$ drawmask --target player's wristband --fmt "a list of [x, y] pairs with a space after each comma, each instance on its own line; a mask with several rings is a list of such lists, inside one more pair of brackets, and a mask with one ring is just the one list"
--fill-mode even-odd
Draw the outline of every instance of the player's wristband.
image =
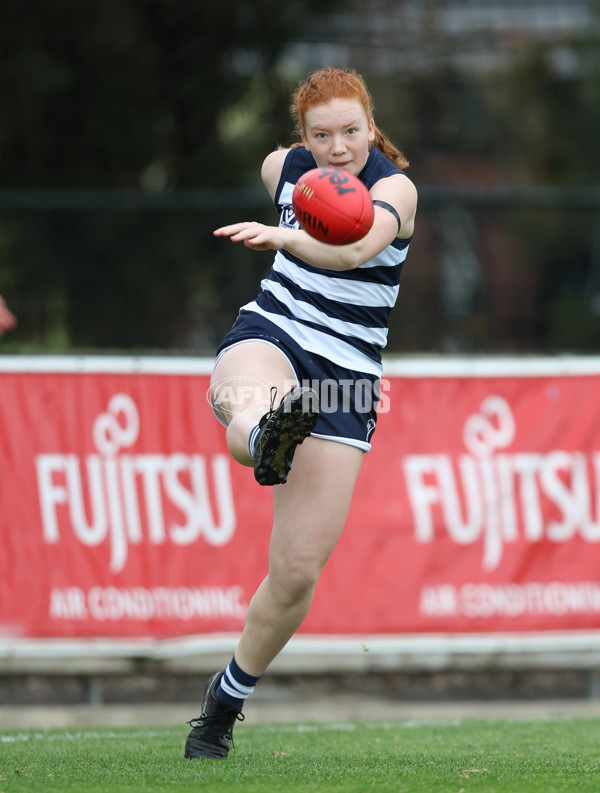
[[381, 200], [376, 199], [372, 201], [374, 206], [379, 206], [385, 209], [391, 213], [395, 218], [397, 222], [398, 226], [398, 232], [401, 227], [401, 220], [399, 214], [393, 206], [386, 202]]

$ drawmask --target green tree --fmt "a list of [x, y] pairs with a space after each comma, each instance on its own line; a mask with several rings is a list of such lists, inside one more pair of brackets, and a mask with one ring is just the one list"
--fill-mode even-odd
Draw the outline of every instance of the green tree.
[[[0, 182], [2, 188], [29, 189], [26, 195], [5, 192], [0, 219], [0, 286], [20, 315], [19, 329], [5, 345], [59, 348], [164, 349], [199, 346], [209, 350], [233, 319], [233, 301], [248, 298], [264, 260], [250, 263], [233, 246], [215, 245], [210, 232], [236, 212], [235, 198], [201, 210], [164, 209], [111, 210], [109, 193], [103, 208], [65, 210], [62, 198], [41, 189], [141, 189], [163, 196], [173, 190], [246, 187], [259, 190], [259, 161], [279, 140], [290, 87], [274, 67], [289, 40], [301, 38], [322, 15], [342, 5], [338, 0], [294, 0], [281, 4], [260, 0], [210, 4], [193, 0], [104, 0], [95, 2], [2, 0], [0, 26], [0, 87], [3, 97], [3, 122], [0, 126]], [[272, 217], [265, 203], [252, 212]]]

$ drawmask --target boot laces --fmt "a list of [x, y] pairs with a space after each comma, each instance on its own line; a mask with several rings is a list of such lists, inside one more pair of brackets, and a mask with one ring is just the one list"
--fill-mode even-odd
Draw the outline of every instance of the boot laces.
[[210, 714], [203, 713], [200, 717], [193, 718], [187, 722], [192, 728], [203, 728], [203, 732], [206, 738], [220, 739], [224, 738], [228, 740], [232, 740], [232, 732], [235, 721], [245, 721], [245, 715], [241, 712], [232, 710], [228, 711], [223, 711]]
[[270, 407], [268, 411], [262, 416], [259, 422], [259, 427], [262, 428], [271, 417], [275, 411], [275, 401], [277, 393], [277, 387], [273, 385], [270, 389]]

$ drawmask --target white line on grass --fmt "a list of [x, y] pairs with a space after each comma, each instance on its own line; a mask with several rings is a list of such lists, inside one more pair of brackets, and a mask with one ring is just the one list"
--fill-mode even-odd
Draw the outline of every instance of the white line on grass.
[[37, 732], [32, 734], [23, 733], [19, 733], [15, 735], [0, 735], [0, 743], [8, 743], [22, 741], [72, 741], [94, 739], [102, 740], [111, 739], [121, 740], [126, 739], [153, 738], [163, 738], [170, 728], [164, 728], [159, 731], [141, 731], [131, 732], [125, 731], [117, 733], [108, 731], [104, 732], [93, 731], [56, 733], [41, 733]]
[[[255, 725], [250, 728], [255, 732], [270, 733], [310, 733], [322, 731], [341, 732], [356, 731], [359, 727], [370, 729], [386, 729], [401, 728], [410, 729], [423, 726], [457, 726], [461, 724], [461, 720], [450, 720], [446, 721], [432, 720], [408, 720], [396, 722], [373, 722], [359, 725], [353, 722], [283, 725]], [[57, 733], [46, 733], [38, 732], [32, 733], [0, 734], [0, 743], [10, 743], [34, 741], [63, 741], [145, 739], [164, 738], [166, 733], [171, 733], [172, 728], [166, 727], [158, 730], [114, 732], [84, 731]]]
[[[459, 727], [464, 723], [464, 719], [410, 719], [399, 721], [371, 721], [363, 723], [351, 722], [336, 722], [328, 723], [249, 725], [252, 731], [271, 734], [288, 733], [311, 733], [323, 731], [338, 732], [347, 732], [359, 729], [415, 729], [423, 727]], [[57, 733], [48, 733], [38, 732], [32, 733], [0, 734], [0, 743], [10, 743], [36, 741], [123, 740], [164, 738], [166, 734], [172, 735], [173, 727], [165, 727], [152, 730], [130, 731], [125, 728], [122, 732], [102, 731], [84, 731]], [[506, 723], [572, 721], [574, 717], [570, 715], [557, 715], [526, 719], [482, 719], [486, 721], [502, 721]]]

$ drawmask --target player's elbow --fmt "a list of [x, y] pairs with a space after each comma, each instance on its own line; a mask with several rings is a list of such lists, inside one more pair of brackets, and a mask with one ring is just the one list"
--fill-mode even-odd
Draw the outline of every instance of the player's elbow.
[[365, 262], [364, 260], [353, 251], [345, 251], [340, 256], [338, 261], [339, 269], [342, 270], [351, 270], [355, 269]]
[[372, 254], [362, 240], [345, 246], [340, 246], [339, 250], [340, 254], [339, 261], [340, 265], [340, 269], [347, 270], [352, 270], [357, 268], [364, 264], [371, 259]]

